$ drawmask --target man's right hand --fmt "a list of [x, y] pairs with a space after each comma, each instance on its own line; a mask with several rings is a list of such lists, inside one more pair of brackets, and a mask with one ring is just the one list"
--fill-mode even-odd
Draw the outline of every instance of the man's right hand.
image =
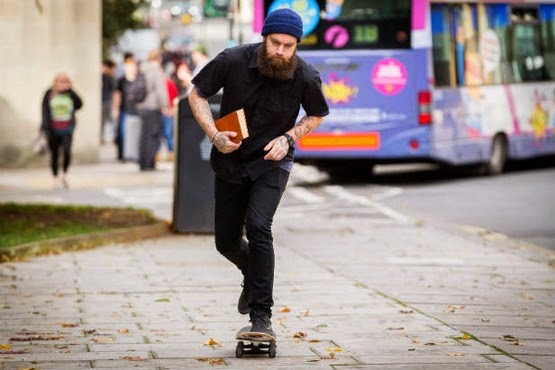
[[213, 145], [222, 153], [227, 154], [236, 151], [240, 147], [241, 143], [234, 143], [231, 139], [235, 137], [238, 133], [231, 131], [220, 131], [215, 134], [213, 141]]

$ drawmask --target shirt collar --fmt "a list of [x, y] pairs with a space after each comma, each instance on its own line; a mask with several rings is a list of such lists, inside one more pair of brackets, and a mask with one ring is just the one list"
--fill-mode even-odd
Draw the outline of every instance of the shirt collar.
[[259, 43], [254, 49], [254, 51], [250, 59], [248, 66], [249, 69], [258, 68], [257, 63], [258, 54], [263, 44], [261, 43]]

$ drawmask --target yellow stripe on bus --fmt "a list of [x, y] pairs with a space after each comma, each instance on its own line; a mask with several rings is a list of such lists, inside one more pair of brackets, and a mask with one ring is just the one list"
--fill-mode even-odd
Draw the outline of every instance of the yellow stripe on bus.
[[331, 149], [344, 150], [355, 150], [366, 149], [377, 150], [380, 146], [379, 133], [375, 132], [371, 133], [360, 133], [338, 134], [313, 134], [303, 137], [299, 140], [298, 145], [301, 150], [327, 150]]

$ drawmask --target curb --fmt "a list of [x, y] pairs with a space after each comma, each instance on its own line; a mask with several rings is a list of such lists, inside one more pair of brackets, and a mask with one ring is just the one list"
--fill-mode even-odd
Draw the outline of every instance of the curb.
[[103, 231], [77, 235], [67, 237], [52, 239], [24, 244], [5, 249], [0, 251], [0, 263], [20, 260], [41, 255], [50, 254], [57, 254], [62, 252], [83, 250], [105, 245], [117, 243], [122, 243], [165, 236], [171, 233], [170, 226], [165, 222], [159, 221], [154, 224], [143, 226], [134, 226], [105, 232]]

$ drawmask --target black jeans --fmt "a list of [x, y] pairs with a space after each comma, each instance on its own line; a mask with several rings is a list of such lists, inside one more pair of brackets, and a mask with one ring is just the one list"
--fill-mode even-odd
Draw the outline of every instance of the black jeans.
[[51, 159], [50, 163], [53, 176], [58, 176], [59, 160], [59, 150], [61, 146], [63, 153], [63, 172], [67, 173], [71, 160], [72, 134], [55, 135], [54, 133], [50, 132], [48, 136], [48, 142], [51, 155]]
[[[262, 175], [254, 181], [246, 178], [242, 184], [226, 182], [216, 177], [215, 184], [215, 241], [217, 250], [224, 256], [238, 267], [248, 279], [249, 287], [249, 308], [253, 311], [271, 314], [271, 308], [273, 304], [273, 290], [275, 259], [273, 246], [272, 225], [273, 219], [288, 180], [289, 172], [280, 168], [276, 168]], [[246, 233], [246, 240], [243, 235], [243, 229]]]

